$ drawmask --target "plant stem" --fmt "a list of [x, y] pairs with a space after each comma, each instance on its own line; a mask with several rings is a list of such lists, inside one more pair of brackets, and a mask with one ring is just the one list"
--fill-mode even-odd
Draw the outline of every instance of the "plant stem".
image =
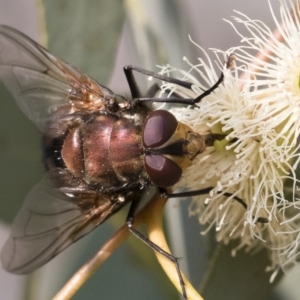
[[[149, 239], [160, 247], [167, 252], [171, 253], [165, 238], [162, 222], [163, 213], [163, 209], [166, 203], [167, 199], [157, 196], [157, 197], [153, 204], [147, 211], [147, 219], [146, 221], [148, 229], [148, 233]], [[155, 251], [155, 254], [159, 262], [164, 270], [166, 274], [179, 292], [181, 293], [181, 288], [179, 280], [176, 269], [174, 263], [159, 253]], [[182, 274], [185, 284], [188, 299], [191, 300], [203, 300], [203, 299], [190, 283], [184, 275]]]

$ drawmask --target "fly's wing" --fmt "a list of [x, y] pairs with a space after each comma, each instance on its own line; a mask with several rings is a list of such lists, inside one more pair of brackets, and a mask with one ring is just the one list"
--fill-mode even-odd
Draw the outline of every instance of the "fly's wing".
[[53, 137], [59, 136], [66, 128], [66, 122], [68, 122], [68, 115], [85, 110], [104, 109], [104, 102], [108, 101], [114, 97], [113, 92], [106, 88], [98, 84], [90, 78], [73, 67], [52, 55], [48, 51], [20, 32], [12, 28], [5, 26], [0, 26], [0, 79], [15, 98], [19, 106], [28, 118], [34, 122], [44, 134]]
[[54, 187], [54, 183], [64, 171], [57, 170], [47, 173], [39, 184], [33, 188], [27, 197], [22, 208], [16, 217], [13, 224], [10, 236], [2, 250], [1, 257], [3, 268], [14, 273], [23, 274], [31, 272], [51, 259], [68, 246], [92, 230], [103, 221], [122, 207], [127, 202], [111, 201], [107, 195], [100, 195], [77, 188], [71, 189], [67, 192], [63, 192], [58, 188]]
[[[68, 122], [73, 120], [77, 114], [83, 114], [95, 110], [104, 110], [107, 103], [111, 103], [114, 94], [108, 89], [96, 83], [90, 78], [51, 54], [42, 47], [18, 31], [6, 26], [0, 26], [0, 78], [15, 98], [19, 106], [29, 119], [33, 121], [46, 136], [54, 138], [62, 135], [68, 127]], [[47, 173], [46, 177], [29, 193], [21, 210], [14, 221], [11, 234], [1, 253], [1, 259], [4, 269], [16, 273], [29, 273], [45, 263], [65, 248], [86, 234], [123, 206], [126, 202], [111, 201], [108, 195], [102, 195], [77, 183], [72, 184], [72, 178], [64, 178], [66, 170], [60, 169], [55, 169]]]

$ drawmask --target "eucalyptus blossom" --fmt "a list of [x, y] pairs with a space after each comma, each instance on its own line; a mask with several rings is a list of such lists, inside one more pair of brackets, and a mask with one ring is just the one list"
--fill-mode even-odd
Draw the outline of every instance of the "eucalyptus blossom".
[[[176, 117], [190, 126], [194, 130], [202, 134], [213, 133], [224, 134], [224, 139], [216, 142], [203, 153], [199, 155], [197, 161], [188, 169], [176, 188], [187, 187], [191, 190], [213, 187], [209, 195], [194, 197], [190, 207], [190, 214], [199, 216], [199, 221], [207, 225], [207, 229], [215, 228], [217, 240], [227, 243], [232, 239], [240, 239], [238, 248], [255, 249], [259, 247], [268, 247], [271, 259], [270, 270], [288, 269], [299, 258], [300, 226], [299, 178], [297, 171], [300, 159], [299, 147], [300, 113], [300, 20], [299, 4], [293, 6], [291, 0], [281, 0], [280, 5], [280, 20], [277, 20], [270, 4], [271, 12], [278, 30], [274, 34], [263, 22], [251, 19], [237, 11], [232, 24], [236, 31], [242, 38], [241, 45], [226, 51], [215, 50], [217, 65], [216, 71], [209, 56], [201, 47], [197, 45], [202, 55], [195, 64], [184, 58], [189, 69], [185, 71], [168, 66], [162, 68], [162, 73], [188, 80], [194, 84], [192, 91], [167, 83], [163, 84], [162, 89], [170, 94], [174, 92], [183, 97], [196, 97], [215, 83], [221, 72], [224, 72], [224, 80], [218, 88], [194, 107], [171, 109]], [[242, 24], [248, 31], [248, 35], [243, 35], [238, 31]], [[234, 198], [239, 197], [246, 205], [240, 205]], [[231, 69], [226, 64], [228, 59], [232, 60]], [[265, 224], [260, 220], [269, 220]]]

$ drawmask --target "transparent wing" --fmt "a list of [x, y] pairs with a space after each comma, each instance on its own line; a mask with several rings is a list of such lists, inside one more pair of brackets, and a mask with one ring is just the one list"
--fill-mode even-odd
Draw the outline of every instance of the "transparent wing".
[[53, 186], [59, 172], [54, 173], [56, 177], [53, 181], [53, 172], [45, 175], [41, 182], [33, 188], [27, 197], [22, 208], [16, 217], [12, 226], [11, 234], [2, 250], [1, 257], [3, 268], [14, 273], [22, 274], [31, 272], [51, 259], [68, 246], [92, 230], [112, 214], [121, 208], [125, 203], [116, 202], [112, 203], [108, 197], [93, 194], [74, 189], [73, 191], [63, 192], [60, 189]]
[[[0, 78], [15, 98], [22, 111], [37, 125], [42, 132], [49, 136], [54, 137], [60, 135], [64, 128], [59, 128], [60, 122], [62, 127], [65, 122], [64, 118], [78, 110], [95, 109], [104, 109], [104, 99], [109, 100], [113, 95], [112, 91], [98, 84], [90, 78], [73, 67], [52, 55], [48, 51], [20, 32], [12, 28], [5, 26], [0, 26]], [[49, 130], [49, 123], [57, 122], [58, 119], [59, 121], [55, 128]]]

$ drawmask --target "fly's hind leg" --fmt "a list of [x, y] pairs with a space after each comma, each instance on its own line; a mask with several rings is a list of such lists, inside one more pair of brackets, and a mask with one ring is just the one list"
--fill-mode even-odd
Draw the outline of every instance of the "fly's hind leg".
[[133, 201], [131, 204], [126, 220], [126, 223], [130, 232], [138, 238], [155, 251], [156, 251], [165, 257], [169, 260], [175, 265], [177, 272], [180, 284], [182, 291], [182, 296], [184, 300], [187, 300], [187, 296], [184, 281], [180, 270], [179, 263], [179, 259], [181, 258], [176, 257], [171, 254], [167, 252], [147, 238], [146, 236], [141, 233], [133, 227], [134, 220], [134, 216], [138, 206], [139, 202], [140, 201]]

